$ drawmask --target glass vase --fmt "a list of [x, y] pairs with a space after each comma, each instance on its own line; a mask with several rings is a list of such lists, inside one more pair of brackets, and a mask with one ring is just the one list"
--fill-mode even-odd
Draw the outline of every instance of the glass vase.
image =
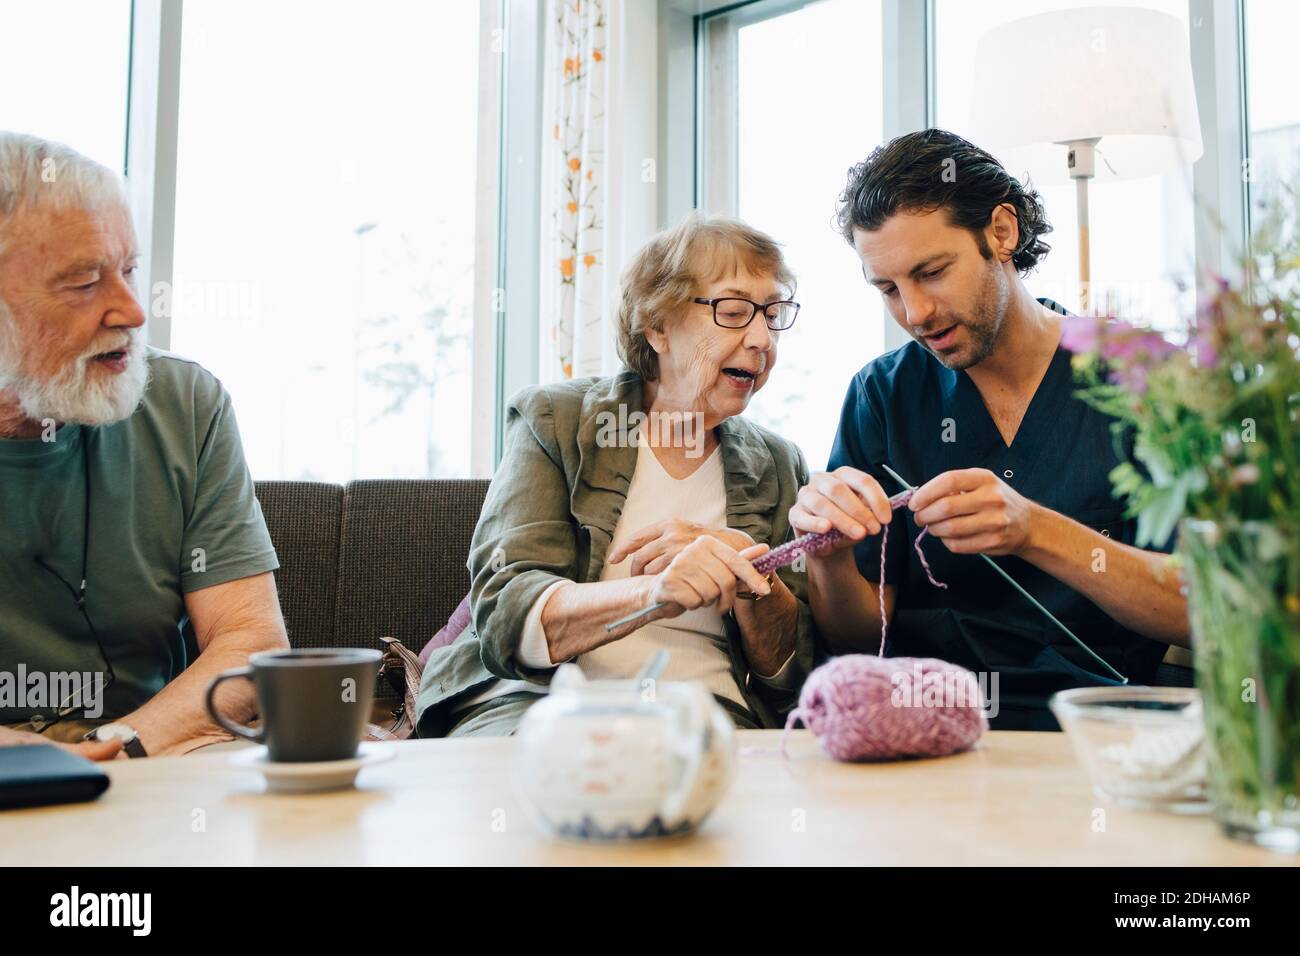
[[1202, 693], [1206, 731], [1208, 783], [1216, 817], [1228, 835], [1282, 851], [1300, 852], [1300, 541], [1300, 528], [1269, 522], [1219, 522], [1189, 519], [1182, 521], [1178, 547], [1188, 591], [1197, 684]]

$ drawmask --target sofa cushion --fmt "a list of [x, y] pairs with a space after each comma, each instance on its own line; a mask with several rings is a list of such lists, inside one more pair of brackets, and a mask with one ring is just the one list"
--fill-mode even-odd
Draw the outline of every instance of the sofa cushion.
[[339, 541], [344, 489], [340, 485], [297, 481], [264, 481], [256, 483], [256, 493], [281, 566], [274, 574], [291, 645], [295, 647], [329, 647], [337, 643], [334, 625], [339, 562]]
[[487, 480], [365, 480], [350, 482], [344, 490], [340, 543], [339, 585], [335, 599], [335, 634], [342, 645], [380, 648], [381, 636], [398, 637], [406, 647], [418, 652], [449, 619], [470, 587], [466, 562], [471, 539], [488, 486]]

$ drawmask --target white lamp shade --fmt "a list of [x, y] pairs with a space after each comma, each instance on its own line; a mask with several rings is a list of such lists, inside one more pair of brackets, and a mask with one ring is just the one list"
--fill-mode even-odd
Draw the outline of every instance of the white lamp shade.
[[1088, 7], [1030, 16], [995, 28], [982, 36], [977, 47], [971, 118], [972, 141], [998, 156], [1014, 175], [1027, 173], [1039, 184], [1067, 181], [1066, 149], [1059, 143], [1097, 138], [1096, 180], [1149, 176], [1197, 160], [1203, 151], [1186, 28], [1179, 19], [1156, 10], [1126, 7]]

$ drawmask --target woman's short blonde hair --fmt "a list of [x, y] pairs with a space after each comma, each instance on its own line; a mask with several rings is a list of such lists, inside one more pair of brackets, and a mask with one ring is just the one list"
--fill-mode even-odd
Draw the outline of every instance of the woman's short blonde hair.
[[700, 287], [742, 269], [752, 275], [771, 275], [789, 297], [795, 294], [795, 277], [785, 262], [779, 244], [766, 234], [737, 219], [693, 212], [675, 227], [657, 234], [638, 251], [621, 277], [621, 296], [617, 319], [618, 350], [623, 362], [645, 380], [656, 381], [659, 373], [658, 356], [645, 335], [648, 328], [663, 332], [669, 319], [682, 313], [694, 297], [701, 294]]

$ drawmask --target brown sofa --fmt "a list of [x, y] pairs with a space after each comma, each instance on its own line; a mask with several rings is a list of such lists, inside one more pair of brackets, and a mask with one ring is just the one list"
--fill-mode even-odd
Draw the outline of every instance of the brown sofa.
[[417, 653], [449, 617], [469, 588], [466, 557], [488, 484], [487, 480], [359, 480], [344, 485], [289, 481], [257, 482], [256, 490], [281, 566], [275, 576], [291, 645], [298, 647], [354, 646], [381, 649], [380, 637], [393, 636]]

